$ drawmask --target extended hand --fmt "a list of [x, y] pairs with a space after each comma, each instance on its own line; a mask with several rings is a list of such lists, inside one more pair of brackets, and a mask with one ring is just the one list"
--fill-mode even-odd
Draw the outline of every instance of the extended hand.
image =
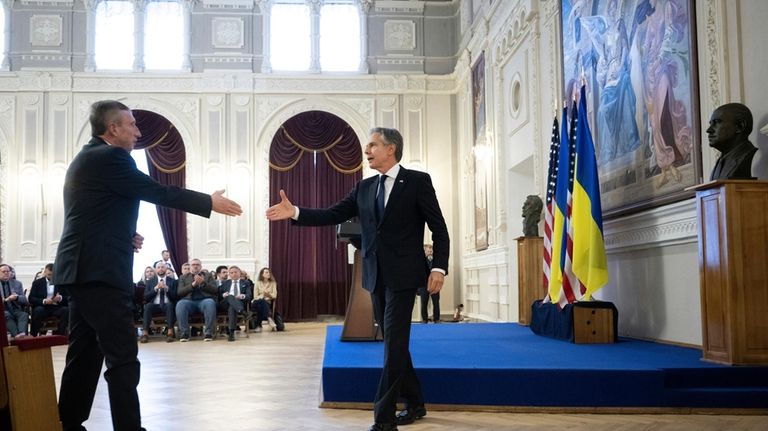
[[428, 279], [428, 283], [427, 289], [430, 294], [435, 294], [439, 292], [442, 288], [444, 281], [444, 276], [441, 272], [435, 271], [431, 271]]
[[144, 237], [138, 233], [134, 233], [134, 235], [132, 239], [132, 243], [134, 251], [134, 252], [138, 253], [138, 252], [142, 247], [144, 239]]
[[223, 196], [224, 190], [218, 190], [211, 195], [212, 205], [212, 210], [218, 213], [230, 216], [234, 216], [241, 215], [242, 211], [241, 207], [238, 203]]
[[280, 192], [281, 201], [267, 209], [266, 214], [267, 218], [272, 221], [282, 220], [290, 218], [294, 216], [295, 212], [295, 208], [288, 199], [284, 191], [281, 188]]

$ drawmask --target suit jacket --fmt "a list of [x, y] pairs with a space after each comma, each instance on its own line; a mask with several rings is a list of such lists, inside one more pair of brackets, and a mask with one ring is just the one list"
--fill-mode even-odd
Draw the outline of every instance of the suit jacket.
[[[318, 209], [300, 208], [297, 224], [313, 226], [339, 224], [357, 215], [360, 222], [363, 271], [362, 286], [372, 292], [379, 276], [388, 289], [398, 290], [415, 289], [426, 285], [428, 272], [423, 249], [425, 223], [432, 232], [433, 254], [433, 267], [448, 270], [449, 249], [450, 245], [448, 232], [429, 174], [406, 169], [401, 166], [380, 221], [376, 222], [375, 205], [378, 182], [378, 176], [360, 180], [346, 197], [328, 209]], [[379, 264], [384, 270], [378, 275]]]
[[[23, 286], [21, 282], [15, 279], [10, 279], [8, 281], [11, 294], [15, 294], [19, 297], [14, 301], [4, 304], [6, 309], [10, 309], [11, 303], [19, 307], [16, 308], [23, 308], [29, 305], [28, 299], [24, 292]], [[4, 298], [6, 297], [3, 290], [0, 284], [0, 296]]]
[[[242, 301], [250, 302], [253, 298], [253, 290], [251, 284], [246, 281], [248, 280], [240, 279], [238, 285], [239, 291], [241, 294], [245, 294], [245, 299]], [[223, 294], [230, 291], [233, 280], [229, 279], [223, 282], [219, 288], [219, 297], [222, 297]]]
[[[155, 289], [159, 281], [159, 276], [155, 276], [147, 281], [145, 286], [144, 293], [145, 302], [148, 304], [153, 303], [158, 293]], [[175, 303], [178, 299], [177, 295], [178, 281], [166, 275], [165, 282], [168, 289], [166, 293], [166, 300]]]
[[133, 288], [132, 276], [134, 252], [132, 242], [136, 228], [140, 200], [178, 209], [209, 218], [212, 208], [211, 196], [173, 186], [163, 186], [137, 169], [134, 161], [128, 152], [121, 148], [109, 145], [102, 138], [94, 137], [82, 149], [70, 164], [65, 178], [63, 197], [65, 221], [55, 261], [55, 270], [53, 280], [56, 285], [70, 285], [99, 281], [129, 291]]
[[219, 297], [218, 288], [216, 281], [216, 277], [211, 273], [206, 271], [202, 274], [204, 278], [204, 283], [202, 286], [198, 285], [193, 287], [194, 276], [191, 272], [184, 275], [179, 279], [177, 293], [178, 299], [194, 299], [193, 296], [196, 296], [200, 298], [211, 298], [217, 301]]
[[[43, 306], [43, 300], [47, 298], [47, 283], [44, 277], [34, 281], [30, 288], [28, 297], [29, 303], [33, 306]], [[57, 305], [62, 306], [67, 306], [67, 299], [66, 295], [62, 294], [62, 301]], [[57, 285], [54, 285], [54, 295], [61, 293]]]

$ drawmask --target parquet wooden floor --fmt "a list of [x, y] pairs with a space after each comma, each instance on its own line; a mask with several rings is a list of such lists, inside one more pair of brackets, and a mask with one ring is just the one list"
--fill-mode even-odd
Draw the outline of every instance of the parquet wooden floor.
[[[326, 323], [288, 323], [286, 332], [252, 333], [249, 339], [240, 336], [234, 344], [220, 338], [209, 344], [197, 338], [188, 343], [165, 343], [164, 338], [155, 337], [150, 343], [139, 345], [142, 374], [139, 390], [144, 426], [150, 431], [263, 431], [366, 430], [372, 421], [372, 411], [361, 410], [319, 409], [320, 378]], [[409, 431], [454, 430], [608, 430], [612, 431], [663, 430], [768, 430], [768, 416], [640, 414], [568, 414], [492, 413], [431, 410], [425, 419], [399, 429]], [[90, 419], [85, 425], [91, 431], [110, 431], [111, 427], [106, 382], [101, 378]], [[52, 350], [58, 387], [67, 347], [57, 347]]]

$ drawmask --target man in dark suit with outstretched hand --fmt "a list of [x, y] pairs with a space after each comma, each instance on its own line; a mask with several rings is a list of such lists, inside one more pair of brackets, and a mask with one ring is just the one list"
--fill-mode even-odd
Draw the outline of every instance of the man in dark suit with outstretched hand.
[[82, 425], [89, 417], [103, 361], [107, 368], [104, 375], [108, 385], [113, 427], [115, 431], [142, 431], [137, 388], [140, 372], [133, 316], [133, 254], [142, 246], [143, 238], [136, 230], [139, 205], [141, 200], [207, 217], [213, 212], [229, 215], [239, 215], [242, 211], [239, 205], [223, 196], [223, 190], [208, 195], [172, 186], [162, 185], [138, 170], [130, 154], [140, 134], [130, 108], [117, 101], [99, 101], [91, 106], [90, 119], [92, 139], [80, 151], [69, 166], [65, 179], [63, 197], [65, 220], [55, 262], [54, 284], [69, 294], [70, 322], [70, 335], [65, 368], [62, 375], [59, 402], [59, 411], [64, 431], [85, 430]]
[[[426, 415], [421, 388], [412, 363], [409, 348], [411, 317], [417, 288], [426, 285], [429, 292], [434, 294], [440, 291], [447, 273], [450, 243], [447, 229], [430, 176], [425, 173], [406, 169], [399, 164], [403, 151], [403, 138], [397, 130], [377, 127], [372, 130], [364, 152], [370, 167], [382, 174], [359, 181], [347, 196], [330, 208], [324, 209], [299, 208], [292, 205], [284, 191], [280, 191], [281, 201], [267, 210], [267, 219], [272, 220], [293, 219], [295, 224], [313, 226], [338, 224], [356, 216], [360, 219], [363, 261], [363, 287], [371, 293], [375, 317], [383, 331], [384, 341], [384, 366], [374, 402], [374, 422], [369, 431], [397, 431], [397, 425], [407, 425]], [[431, 231], [434, 251], [432, 269], [428, 272], [423, 249], [425, 223]], [[396, 403], [399, 397], [406, 399], [406, 409], [396, 414]]]

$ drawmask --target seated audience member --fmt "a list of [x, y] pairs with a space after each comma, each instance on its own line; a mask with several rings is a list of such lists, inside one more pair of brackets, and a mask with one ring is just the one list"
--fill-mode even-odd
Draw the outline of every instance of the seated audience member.
[[267, 320], [272, 330], [276, 330], [276, 325], [271, 315], [271, 306], [273, 301], [277, 296], [277, 284], [273, 277], [270, 269], [265, 267], [261, 269], [257, 280], [254, 287], [254, 293], [252, 305], [252, 309], [255, 313], [255, 331], [259, 333], [262, 329], [262, 321]]
[[44, 268], [42, 277], [34, 281], [30, 288], [28, 300], [32, 307], [31, 328], [31, 335], [38, 336], [44, 320], [54, 315], [58, 320], [58, 325], [55, 334], [60, 335], [66, 335], [68, 326], [69, 308], [68, 310], [67, 301], [61, 294], [56, 286], [51, 282], [53, 273], [53, 264], [49, 263]]
[[171, 278], [175, 278], [175, 269], [171, 261], [170, 251], [164, 249], [161, 253], [161, 260], [156, 261], [153, 266], [156, 268], [158, 263], [163, 262], [165, 263], [168, 271], [166, 277], [171, 276]]
[[228, 341], [235, 341], [235, 330], [237, 326], [237, 315], [245, 313], [247, 304], [253, 297], [253, 293], [250, 286], [242, 277], [239, 267], [232, 265], [228, 271], [229, 279], [225, 280], [219, 288], [219, 292], [221, 297], [221, 306], [228, 312], [228, 333], [229, 331]]
[[8, 333], [9, 331], [12, 338], [26, 336], [29, 318], [26, 308], [29, 304], [27, 298], [24, 294], [22, 283], [12, 277], [12, 268], [6, 264], [0, 264], [0, 283], [2, 286], [2, 298], [4, 302], [4, 316], [6, 321]]
[[217, 287], [221, 287], [224, 282], [228, 279], [228, 267], [224, 265], [220, 265], [216, 268], [215, 272]]
[[149, 333], [151, 324], [152, 316], [162, 313], [166, 315], [167, 329], [167, 342], [175, 341], [174, 327], [175, 321], [175, 310], [177, 295], [177, 281], [168, 275], [168, 269], [164, 261], [158, 261], [155, 265], [155, 277], [147, 281], [144, 293], [145, 301], [143, 313], [143, 333], [140, 339], [141, 344], [149, 342]]
[[186, 262], [182, 264], [181, 269], [181, 273], [176, 275], [178, 275], [180, 277], [190, 272], [190, 263], [188, 262]]
[[204, 316], [205, 326], [204, 341], [212, 341], [216, 315], [216, 300], [218, 296], [218, 289], [214, 276], [207, 272], [202, 272], [202, 262], [198, 259], [191, 259], [190, 264], [190, 272], [182, 276], [179, 280], [177, 294], [179, 299], [176, 305], [176, 314], [181, 334], [179, 339], [183, 342], [188, 342], [190, 337], [189, 316], [194, 311], [201, 312]]
[[153, 278], [156, 274], [154, 268], [150, 266], [147, 266], [144, 271], [142, 278], [136, 283], [137, 286], [141, 286], [146, 287], [148, 281]]

